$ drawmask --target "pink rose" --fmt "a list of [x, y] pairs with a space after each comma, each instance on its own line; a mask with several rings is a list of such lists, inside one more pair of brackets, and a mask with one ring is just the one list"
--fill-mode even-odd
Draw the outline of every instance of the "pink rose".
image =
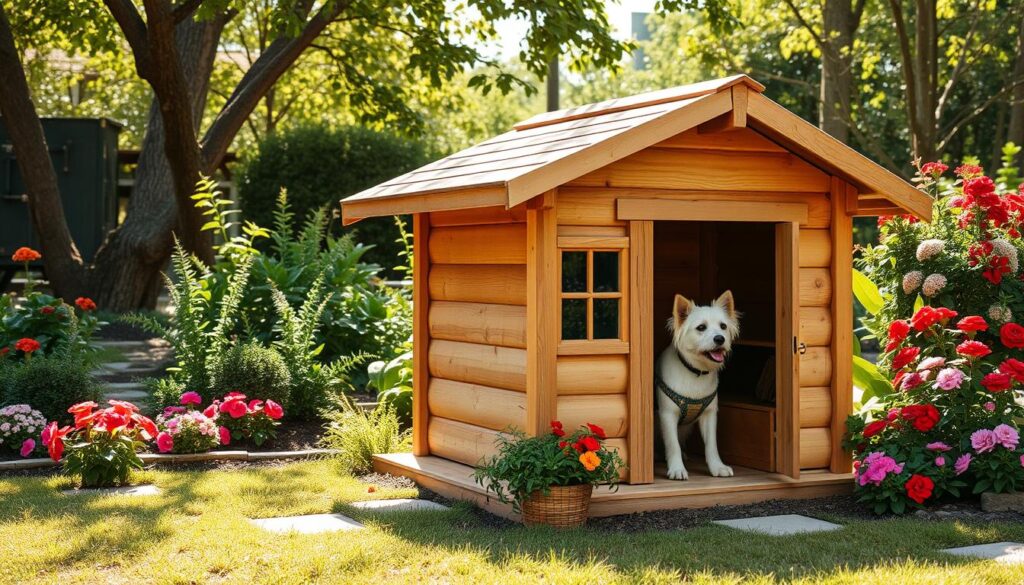
[[162, 432], [157, 435], [156, 442], [158, 449], [161, 453], [166, 453], [172, 451], [174, 442], [172, 436], [166, 432]]
[[249, 410], [243, 399], [230, 399], [224, 402], [220, 407], [220, 412], [225, 412], [235, 419], [239, 418], [247, 414]]
[[198, 405], [202, 403], [202, 398], [198, 393], [193, 391], [189, 391], [182, 394], [180, 398], [180, 404], [185, 405], [193, 404]]
[[971, 444], [977, 453], [985, 453], [993, 450], [997, 444], [997, 440], [994, 432], [987, 429], [980, 429], [971, 434]]
[[220, 441], [222, 445], [229, 445], [231, 438], [231, 434], [229, 430], [225, 427], [221, 426], [219, 429], [219, 433]]
[[954, 368], [946, 368], [939, 371], [932, 388], [947, 390], [947, 391], [960, 388], [965, 376], [961, 370]]
[[962, 474], [967, 471], [972, 460], [972, 456], [970, 453], [966, 453], [958, 457], [954, 465], [954, 469], [957, 476]]
[[988, 411], [992, 413], [995, 409], [995, 403], [991, 401], [987, 402], [982, 406]]
[[265, 411], [268, 416], [274, 420], [278, 420], [282, 418], [284, 414], [283, 408], [279, 404], [272, 400], [268, 399], [265, 404]]
[[1017, 447], [1019, 440], [1019, 432], [1011, 426], [1006, 424], [1000, 424], [993, 429], [993, 433], [997, 442], [1006, 449], [1013, 450]]
[[948, 451], [952, 448], [945, 443], [940, 441], [936, 441], [938, 442], [933, 442], [926, 445], [926, 449], [934, 451], [939, 451], [944, 452]]
[[24, 458], [29, 457], [35, 449], [36, 443], [34, 439], [28, 437], [22, 444], [20, 451], [20, 455]]
[[940, 467], [944, 466], [946, 462], [944, 457], [940, 455], [936, 457], [934, 461], [936, 466]]
[[869, 454], [863, 461], [858, 470], [858, 481], [861, 487], [869, 483], [876, 485], [880, 485], [887, 475], [891, 473], [897, 474], [902, 472], [903, 468], [903, 464], [897, 464], [895, 460], [887, 455], [883, 452], [874, 452]]

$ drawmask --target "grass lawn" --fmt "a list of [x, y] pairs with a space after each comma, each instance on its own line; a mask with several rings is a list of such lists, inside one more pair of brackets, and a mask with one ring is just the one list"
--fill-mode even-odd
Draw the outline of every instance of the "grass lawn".
[[[138, 477], [165, 489], [162, 496], [64, 496], [56, 491], [72, 484], [63, 477], [0, 479], [0, 582], [121, 583], [300, 583], [309, 581], [382, 584], [404, 582], [537, 583], [542, 581], [591, 585], [618, 582], [772, 582], [781, 581], [843, 583], [1021, 583], [1024, 568], [949, 557], [936, 552], [939, 548], [1008, 540], [1024, 541], [1024, 524], [969, 524], [957, 521], [930, 522], [911, 519], [860, 521], [826, 518], [846, 524], [843, 531], [792, 537], [756, 536], [713, 525], [687, 530], [619, 534], [589, 528], [566, 532], [488, 527], [463, 504], [448, 512], [398, 512], [374, 516], [347, 506], [356, 499], [414, 497], [414, 489], [383, 489], [368, 495], [366, 484], [339, 474], [331, 461], [318, 461], [236, 471], [195, 472], [147, 471]], [[314, 535], [276, 535], [250, 525], [247, 518], [340, 511], [366, 523], [368, 530]]]

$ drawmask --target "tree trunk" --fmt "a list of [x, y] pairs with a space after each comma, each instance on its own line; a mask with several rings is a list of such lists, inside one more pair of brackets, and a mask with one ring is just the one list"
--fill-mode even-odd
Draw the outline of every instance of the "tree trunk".
[[0, 115], [14, 145], [18, 167], [27, 188], [30, 217], [41, 242], [44, 266], [52, 285], [69, 299], [85, 293], [85, 269], [67, 226], [55, 172], [39, 118], [31, 98], [31, 93], [21, 63], [9, 19], [0, 3], [0, 80]]
[[[166, 136], [159, 106], [154, 99], [150, 113], [125, 222], [112, 233], [105, 244], [97, 253], [91, 287], [98, 303], [106, 309], [117, 311], [154, 307], [162, 282], [160, 274], [168, 262], [174, 232], [188, 234], [180, 219], [173, 176], [165, 151]], [[189, 84], [189, 103], [195, 126], [201, 120], [207, 97], [210, 75], [224, 21], [197, 21], [190, 19], [179, 24], [176, 33], [177, 51]], [[198, 133], [198, 126], [192, 132]]]
[[849, 0], [825, 0], [823, 12], [823, 42], [821, 47], [821, 64], [822, 72], [820, 90], [819, 127], [827, 133], [845, 143], [849, 142], [850, 129], [848, 125], [851, 118], [851, 91], [853, 86], [852, 71], [852, 52], [853, 36], [856, 30], [857, 20]]

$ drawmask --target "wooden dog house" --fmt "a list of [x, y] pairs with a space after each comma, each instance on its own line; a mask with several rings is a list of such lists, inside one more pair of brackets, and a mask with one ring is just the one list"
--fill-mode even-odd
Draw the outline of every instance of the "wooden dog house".
[[[851, 353], [852, 323], [852, 216], [908, 213], [929, 219], [932, 201], [918, 190], [762, 95], [763, 85], [742, 75], [537, 115], [511, 131], [343, 200], [345, 223], [372, 216], [414, 214], [414, 453], [376, 456], [377, 470], [408, 476], [443, 495], [472, 500], [498, 513], [509, 514], [471, 481], [472, 465], [493, 452], [496, 433], [510, 426], [542, 434], [555, 418], [572, 427], [589, 421], [603, 426], [629, 466], [618, 492], [595, 491], [592, 515], [792, 497], [814, 497], [850, 489], [851, 461], [839, 444], [852, 406]], [[655, 357], [669, 343], [664, 324], [677, 291], [705, 303], [729, 287], [743, 316], [741, 340], [724, 376], [719, 437], [724, 461], [737, 471], [732, 478], [710, 478], [692, 458], [689, 481], [669, 481], [656, 467], [653, 419]]]

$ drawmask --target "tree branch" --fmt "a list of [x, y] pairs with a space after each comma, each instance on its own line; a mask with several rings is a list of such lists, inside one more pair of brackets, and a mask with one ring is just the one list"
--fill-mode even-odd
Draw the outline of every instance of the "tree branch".
[[136, 70], [141, 79], [148, 79], [151, 71], [149, 53], [148, 30], [146, 24], [131, 0], [103, 0], [105, 4], [124, 35], [132, 51]]
[[190, 17], [198, 8], [202, 4], [203, 0], [183, 0], [171, 10], [175, 25]]
[[792, 0], [784, 0], [798, 21], [809, 33], [822, 50], [826, 46], [826, 42], [822, 38], [814, 29], [811, 25], [803, 16]]

